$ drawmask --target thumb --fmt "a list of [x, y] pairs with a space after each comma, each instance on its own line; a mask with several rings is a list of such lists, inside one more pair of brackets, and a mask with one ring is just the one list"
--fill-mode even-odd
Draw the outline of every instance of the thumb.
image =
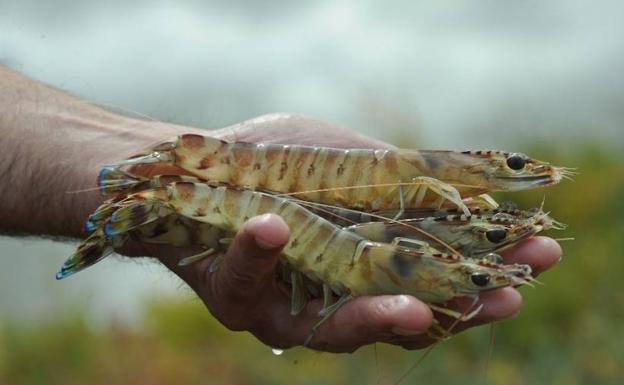
[[274, 280], [274, 271], [282, 249], [289, 239], [289, 228], [280, 216], [273, 214], [266, 214], [252, 218], [244, 224], [235, 237], [226, 254], [223, 263], [217, 272], [216, 281], [216, 288], [220, 298], [236, 302], [240, 305], [246, 302], [253, 301], [267, 284], [272, 284]]

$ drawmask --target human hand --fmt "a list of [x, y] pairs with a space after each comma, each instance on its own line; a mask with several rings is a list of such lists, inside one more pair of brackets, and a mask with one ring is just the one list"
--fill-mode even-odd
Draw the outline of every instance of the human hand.
[[[298, 316], [290, 316], [290, 301], [288, 289], [274, 277], [281, 249], [289, 240], [289, 228], [280, 217], [275, 215], [264, 215], [249, 220], [238, 233], [227, 251], [223, 263], [216, 272], [209, 272], [212, 257], [186, 267], [177, 266], [180, 256], [175, 257], [169, 248], [156, 250], [150, 247], [163, 263], [190, 285], [216, 318], [231, 330], [249, 331], [266, 344], [279, 349], [303, 344], [313, 325], [319, 321], [318, 313], [322, 306], [322, 300], [312, 300]], [[364, 345], [376, 342], [386, 342], [412, 349], [426, 347], [435, 341], [424, 333], [433, 321], [433, 314], [426, 304], [409, 295], [362, 297], [349, 301], [319, 328], [310, 344], [313, 349], [334, 352], [351, 352]], [[283, 114], [272, 114], [209, 133], [227, 140], [297, 144], [339, 147], [382, 148], [388, 145], [346, 129], [313, 119]], [[480, 294], [480, 302], [484, 307], [472, 321], [460, 323], [451, 331], [455, 333], [470, 327], [511, 317], [520, 310], [522, 299], [516, 288], [506, 288]], [[544, 237], [534, 237], [520, 243], [502, 255], [507, 263], [523, 263], [531, 265], [536, 274], [553, 266], [561, 257], [561, 249], [554, 240]], [[448, 327], [453, 320], [435, 314], [443, 327]], [[161, 173], [159, 169], [151, 166], [141, 171], [152, 175]], [[465, 308], [466, 303], [458, 300], [457, 309]]]
[[[0, 207], [0, 231], [15, 233], [80, 236], [81, 222], [102, 200], [94, 189], [86, 189], [101, 166], [131, 155], [137, 150], [182, 133], [206, 133], [201, 130], [149, 121], [138, 120], [111, 113], [31, 80], [0, 66], [0, 126], [3, 130], [2, 151], [4, 187]], [[296, 317], [290, 316], [288, 293], [273, 279], [280, 248], [288, 240], [288, 229], [278, 216], [253, 219], [240, 231], [227, 253], [224, 265], [214, 275], [209, 272], [210, 259], [185, 267], [177, 267], [179, 249], [161, 246], [137, 251], [135, 242], [134, 255], [154, 255], [188, 283], [204, 301], [211, 312], [228, 327], [235, 330], [248, 330], [268, 345], [285, 348], [302, 344], [318, 318], [319, 301], [313, 301]], [[391, 296], [363, 297], [350, 301], [320, 327], [311, 343], [312, 348], [336, 352], [352, 351], [363, 345], [380, 341], [415, 349], [433, 342], [422, 334], [432, 322], [432, 314], [428, 306], [412, 296]], [[348, 147], [382, 147], [386, 144], [318, 120], [275, 113], [210, 133], [223, 139]], [[536, 237], [521, 243], [504, 255], [508, 262], [529, 263], [537, 273], [546, 269], [558, 262], [562, 250], [552, 239]], [[509, 317], [520, 311], [521, 297], [513, 288], [506, 288], [481, 295], [484, 308], [472, 322], [459, 324], [454, 330]], [[162, 173], [160, 169], [152, 169], [153, 175]], [[440, 316], [442, 324], [449, 321]], [[130, 246], [123, 251], [131, 252]]]

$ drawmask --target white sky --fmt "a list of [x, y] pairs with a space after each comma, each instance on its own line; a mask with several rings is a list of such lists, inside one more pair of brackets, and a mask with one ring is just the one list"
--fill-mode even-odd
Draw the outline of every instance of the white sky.
[[396, 136], [396, 131], [416, 131], [424, 146], [478, 147], [509, 146], [518, 136], [578, 138], [591, 133], [607, 139], [620, 138], [624, 99], [624, 81], [621, 74], [624, 63], [624, 2], [528, 1], [516, 2], [486, 1], [399, 2], [387, 3], [354, 1], [276, 2], [267, 7], [251, 2], [160, 1], [114, 2], [54, 1], [0, 1], [4, 5], [0, 17], [0, 60], [30, 75], [99, 102], [133, 110], [163, 119], [210, 127], [226, 125], [266, 112], [287, 111], [316, 115], [382, 138]]

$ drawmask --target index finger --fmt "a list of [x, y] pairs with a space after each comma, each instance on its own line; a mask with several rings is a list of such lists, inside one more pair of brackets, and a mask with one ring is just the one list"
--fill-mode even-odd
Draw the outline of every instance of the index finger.
[[502, 253], [505, 263], [512, 263], [527, 264], [532, 267], [534, 275], [538, 274], [552, 267], [561, 260], [562, 254], [562, 250], [559, 244], [551, 238], [543, 236], [535, 236], [520, 242], [510, 249]]

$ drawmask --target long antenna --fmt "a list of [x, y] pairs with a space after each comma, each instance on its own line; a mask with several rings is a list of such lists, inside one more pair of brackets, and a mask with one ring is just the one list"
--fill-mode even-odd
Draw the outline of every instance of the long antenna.
[[[442, 341], [438, 341], [431, 344], [425, 351], [417, 361], [409, 367], [407, 371], [402, 375], [399, 378], [393, 385], [399, 385], [419, 364], [423, 361], [426, 356], [428, 356], [435, 346], [436, 346]], [[445, 334], [449, 334], [457, 326], [464, 316], [465, 316], [477, 305], [479, 298], [478, 296], [474, 298], [472, 303], [449, 327], [445, 332]]]
[[493, 351], [494, 340], [495, 334], [495, 323], [494, 321], [490, 323], [489, 336], [488, 347], [485, 364], [484, 366], [483, 385], [487, 385], [487, 375], [489, 367], [490, 361]]

